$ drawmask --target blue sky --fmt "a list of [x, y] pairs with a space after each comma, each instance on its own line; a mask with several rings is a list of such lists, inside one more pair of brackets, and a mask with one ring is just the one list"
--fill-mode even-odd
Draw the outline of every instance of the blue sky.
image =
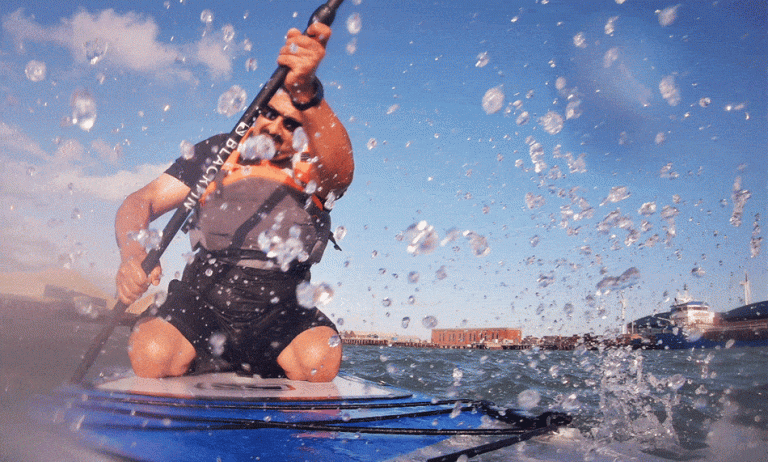
[[[745, 271], [751, 280], [753, 300], [768, 298], [768, 268], [763, 240], [768, 205], [766, 6], [759, 1], [675, 2], [600, 0], [585, 5], [566, 1], [382, 2], [347, 0], [338, 13], [326, 59], [319, 70], [329, 100], [352, 136], [357, 166], [354, 183], [334, 209], [333, 224], [348, 229], [341, 251], [328, 250], [312, 279], [332, 285], [336, 295], [324, 309], [346, 329], [428, 336], [421, 319], [434, 315], [440, 327], [520, 326], [526, 335], [601, 333], [619, 326], [623, 297], [628, 320], [665, 309], [683, 287], [721, 312], [739, 305]], [[179, 144], [230, 130], [236, 119], [216, 112], [218, 97], [235, 84], [247, 90], [249, 101], [275, 68], [274, 60], [288, 27], [304, 28], [318, 1], [212, 2], [199, 0], [80, 2], [5, 1], [0, 8], [0, 155], [2, 159], [2, 271], [69, 264], [110, 290], [118, 259], [112, 232], [114, 213], [123, 197], [157, 175], [180, 153]], [[431, 254], [409, 254], [406, 229], [424, 220], [440, 239]], [[164, 256], [165, 282], [180, 270], [189, 247], [181, 234]], [[73, 102], [86, 93], [95, 105], [95, 122], [73, 113]], [[477, 257], [467, 236], [484, 237], [491, 252]], [[485, 95], [503, 99], [497, 109], [482, 103]], [[205, 9], [213, 15], [209, 24], [200, 19]]]

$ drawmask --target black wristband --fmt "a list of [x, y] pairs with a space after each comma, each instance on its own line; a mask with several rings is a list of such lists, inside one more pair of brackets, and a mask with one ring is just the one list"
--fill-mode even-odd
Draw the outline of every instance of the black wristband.
[[305, 103], [301, 103], [296, 101], [291, 94], [291, 103], [297, 110], [302, 111], [318, 106], [324, 98], [324, 90], [322, 84], [319, 79], [315, 75], [313, 82], [315, 92], [313, 98], [309, 101]]

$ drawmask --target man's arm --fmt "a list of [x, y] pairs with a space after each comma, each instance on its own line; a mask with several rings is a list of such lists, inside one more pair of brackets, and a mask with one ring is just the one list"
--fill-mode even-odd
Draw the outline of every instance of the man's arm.
[[[343, 193], [352, 181], [354, 166], [352, 146], [346, 129], [326, 101], [322, 100], [318, 105], [302, 111], [302, 123], [308, 139], [310, 151], [317, 159], [315, 180], [318, 184], [318, 193], [324, 197], [333, 192], [337, 198]], [[297, 29], [288, 30], [286, 44], [281, 50], [278, 59], [279, 64], [287, 66], [291, 69], [286, 77], [284, 86], [293, 100], [302, 103], [308, 103], [315, 95], [315, 72], [325, 55], [325, 47], [331, 35], [331, 29], [323, 23], [315, 23], [308, 27], [306, 36]]]
[[315, 180], [318, 184], [318, 193], [326, 198], [332, 191], [337, 198], [343, 194], [352, 181], [354, 168], [353, 152], [350, 140], [346, 130], [326, 101], [324, 100], [317, 106], [303, 111], [303, 125], [309, 141], [309, 150], [317, 157]]
[[160, 266], [156, 267], [148, 277], [140, 266], [147, 253], [145, 249], [132, 237], [137, 233], [148, 228], [149, 224], [158, 217], [180, 205], [190, 190], [186, 185], [179, 180], [167, 174], [163, 174], [139, 190], [128, 196], [118, 210], [115, 221], [115, 234], [121, 257], [121, 264], [116, 277], [116, 285], [119, 299], [124, 303], [129, 304], [138, 299], [147, 289], [150, 283], [155, 285], [159, 284], [161, 273]]

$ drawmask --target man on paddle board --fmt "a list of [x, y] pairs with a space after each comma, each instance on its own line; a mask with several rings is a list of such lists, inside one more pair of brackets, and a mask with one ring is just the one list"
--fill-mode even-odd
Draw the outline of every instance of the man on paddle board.
[[[309, 267], [320, 260], [330, 234], [329, 209], [351, 183], [354, 167], [351, 144], [346, 130], [323, 97], [322, 85], [314, 74], [324, 56], [331, 29], [322, 23], [313, 23], [303, 35], [298, 29], [290, 29], [277, 63], [290, 69], [282, 90], [275, 94], [222, 168], [222, 172], [202, 196], [191, 225], [190, 236], [197, 251], [180, 280], [171, 280], [166, 301], [138, 322], [129, 341], [129, 354], [135, 374], [146, 377], [176, 376], [208, 370], [233, 369], [266, 377], [287, 377], [294, 380], [329, 381], [337, 375], [341, 359], [341, 347], [334, 324], [319, 310], [299, 305], [296, 292], [297, 286], [309, 280]], [[150, 283], [157, 285], [162, 272], [158, 266], [147, 276], [140, 265], [147, 252], [133, 237], [158, 217], [181, 205], [214, 155], [225, 143], [228, 135], [217, 135], [195, 145], [194, 155], [180, 157], [162, 175], [126, 198], [116, 216], [116, 236], [122, 259], [116, 278], [119, 299], [129, 305], [146, 291]], [[306, 135], [306, 143], [298, 142], [300, 126]]]

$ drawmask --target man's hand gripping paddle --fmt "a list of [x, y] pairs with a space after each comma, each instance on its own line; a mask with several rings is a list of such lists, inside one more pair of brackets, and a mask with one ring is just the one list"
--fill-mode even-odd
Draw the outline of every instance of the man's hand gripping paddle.
[[[202, 194], [214, 179], [231, 152], [236, 149], [253, 122], [266, 107], [269, 101], [282, 86], [289, 71], [287, 66], [279, 66], [248, 107], [230, 133], [224, 145], [214, 157], [212, 162], [175, 212], [163, 230], [161, 241], [157, 247], [150, 250], [140, 266], [148, 274], [160, 263], [160, 258], [196, 206]], [[113, 309], [111, 317], [88, 349], [70, 380], [71, 383], [78, 383], [82, 381], [86, 373], [100, 353], [104, 345], [122, 318], [129, 305], [119, 301]], [[334, 20], [336, 12], [344, 0], [329, 0], [315, 11], [309, 21], [308, 26], [317, 21], [330, 26]]]

